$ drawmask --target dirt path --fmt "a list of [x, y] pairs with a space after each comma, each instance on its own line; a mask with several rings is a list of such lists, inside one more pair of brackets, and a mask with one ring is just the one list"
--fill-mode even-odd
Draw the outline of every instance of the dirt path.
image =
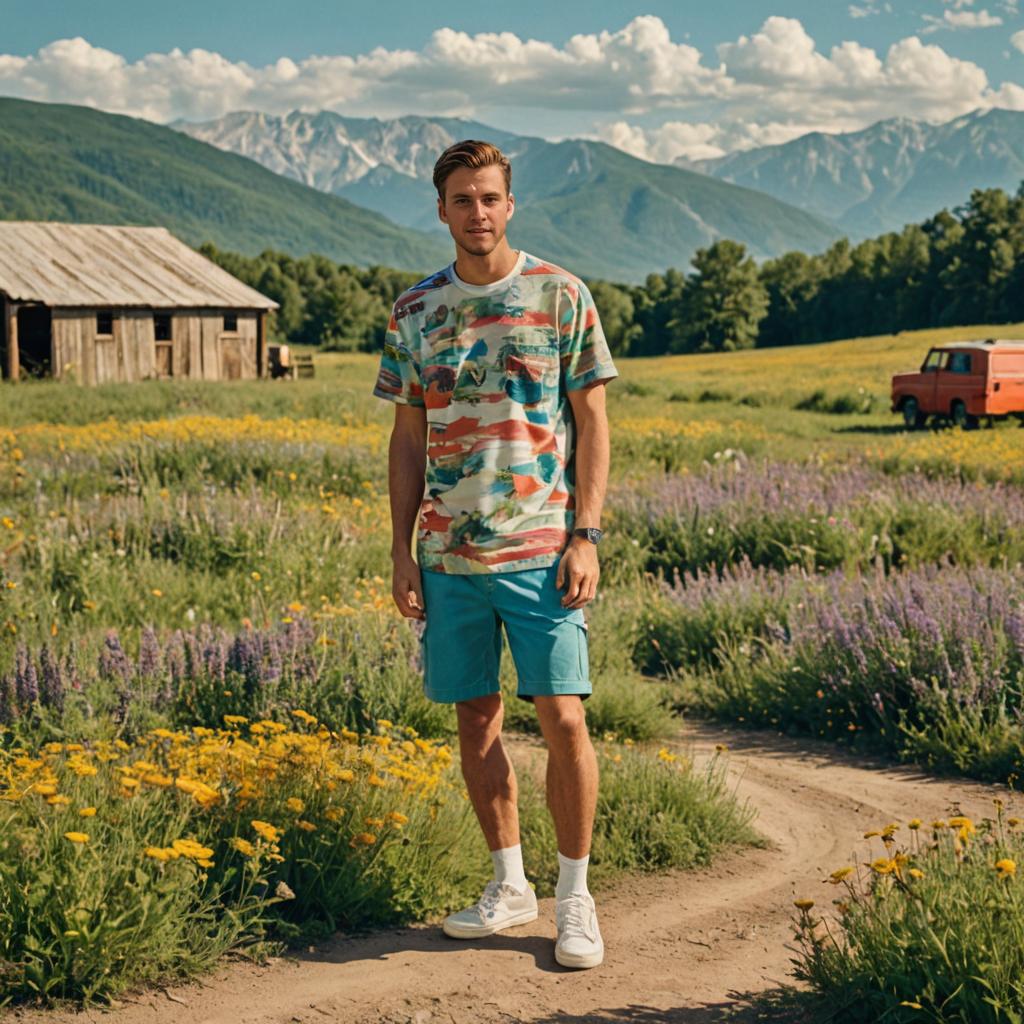
[[955, 808], [978, 817], [991, 813], [996, 788], [954, 780], [935, 780], [913, 770], [865, 763], [829, 746], [693, 723], [682, 731], [679, 745], [691, 748], [698, 765], [711, 755], [717, 742], [730, 745], [730, 770], [739, 795], [758, 808], [757, 828], [771, 841], [771, 848], [729, 854], [709, 869], [627, 880], [599, 897], [598, 904], [607, 950], [605, 963], [594, 971], [570, 972], [556, 966], [552, 953], [554, 930], [551, 900], [542, 901], [538, 922], [478, 943], [461, 943], [445, 938], [438, 927], [424, 926], [373, 934], [370, 938], [337, 940], [294, 958], [283, 958], [263, 968], [233, 962], [200, 983], [126, 998], [118, 1010], [81, 1013], [12, 1012], [18, 1024], [62, 1024], [95, 1020], [116, 1024], [279, 1024], [336, 1021], [348, 1024], [509, 1024], [520, 1021], [583, 1024], [605, 1022], [710, 1024], [744, 1003], [743, 995], [774, 988], [790, 979], [792, 898], [809, 896], [826, 905], [836, 892], [819, 881], [839, 865], [867, 859], [869, 844], [859, 838], [864, 831], [892, 820], [948, 815]]

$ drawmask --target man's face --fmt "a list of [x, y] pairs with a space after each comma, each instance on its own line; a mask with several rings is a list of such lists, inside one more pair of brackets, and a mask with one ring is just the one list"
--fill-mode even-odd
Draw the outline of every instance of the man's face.
[[514, 209], [514, 197], [506, 191], [505, 179], [501, 169], [495, 164], [477, 169], [460, 167], [450, 174], [445, 184], [445, 200], [438, 199], [438, 212], [440, 220], [447, 225], [457, 246], [470, 254], [485, 256], [492, 252], [504, 237], [507, 223]]

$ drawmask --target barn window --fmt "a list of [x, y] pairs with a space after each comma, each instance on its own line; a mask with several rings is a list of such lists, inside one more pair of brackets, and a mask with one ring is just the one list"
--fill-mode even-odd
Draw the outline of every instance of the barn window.
[[164, 313], [154, 314], [154, 337], [156, 341], [168, 341], [172, 340], [171, 325], [171, 315]]
[[96, 312], [96, 332], [98, 336], [111, 336], [113, 333], [113, 312], [109, 310], [101, 310]]
[[237, 332], [238, 328], [238, 317], [236, 313], [225, 313], [223, 319], [224, 322], [223, 327], [224, 332]]

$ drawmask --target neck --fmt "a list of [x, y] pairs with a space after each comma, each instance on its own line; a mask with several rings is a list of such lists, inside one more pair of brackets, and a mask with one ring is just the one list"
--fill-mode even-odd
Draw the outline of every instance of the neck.
[[502, 238], [499, 244], [489, 253], [485, 255], [472, 254], [458, 247], [455, 268], [458, 277], [467, 284], [482, 285], [490, 284], [507, 276], [514, 269], [519, 253], [511, 249], [506, 238]]

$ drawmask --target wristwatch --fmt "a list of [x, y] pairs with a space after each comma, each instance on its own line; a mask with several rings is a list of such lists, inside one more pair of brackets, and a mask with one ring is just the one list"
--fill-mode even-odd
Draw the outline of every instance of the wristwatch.
[[603, 530], [596, 528], [588, 527], [586, 528], [577, 528], [573, 530], [573, 536], [582, 537], [597, 546], [603, 535]]

